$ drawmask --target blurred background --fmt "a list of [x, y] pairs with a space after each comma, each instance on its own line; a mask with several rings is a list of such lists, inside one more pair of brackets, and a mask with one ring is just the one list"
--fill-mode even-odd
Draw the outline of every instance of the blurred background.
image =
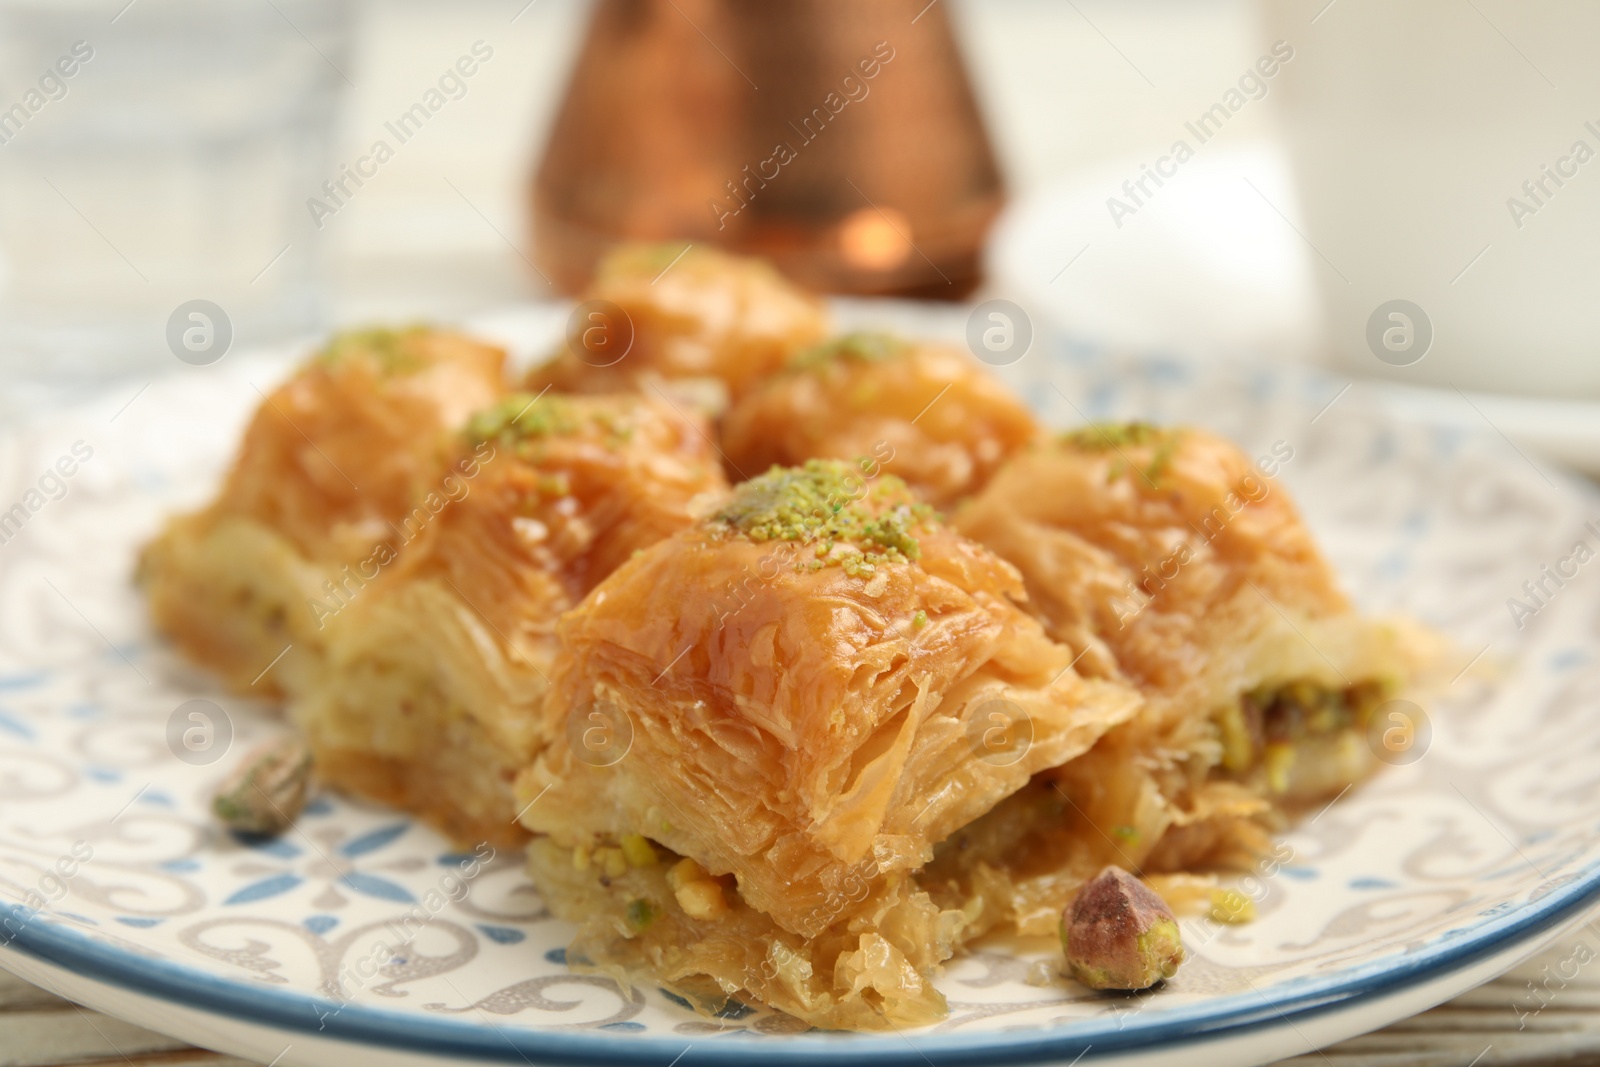
[[46, 400], [176, 370], [183, 342], [238, 352], [372, 319], [455, 319], [567, 296], [600, 246], [621, 232], [722, 242], [771, 254], [795, 277], [835, 291], [955, 301], [1007, 297], [1033, 319], [1040, 346], [1071, 344], [1184, 358], [1316, 362], [1347, 378], [1390, 382], [1386, 396], [1419, 419], [1489, 422], [1514, 440], [1591, 470], [1600, 463], [1600, 360], [1593, 351], [1600, 262], [1600, 73], [1587, 53], [1600, 36], [1600, 6], [1584, 0], [1305, 0], [825, 0], [777, 7], [733, 0], [0, 0], [0, 420], [34, 410]]

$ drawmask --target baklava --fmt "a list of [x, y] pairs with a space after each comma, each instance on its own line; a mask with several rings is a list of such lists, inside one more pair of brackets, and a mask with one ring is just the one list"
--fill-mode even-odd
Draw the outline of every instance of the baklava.
[[942, 508], [980, 489], [1004, 460], [1038, 434], [1036, 424], [1027, 408], [965, 351], [933, 343], [909, 341], [889, 334], [864, 332], [848, 335], [799, 353], [781, 372], [766, 379], [732, 407], [722, 423], [722, 448], [735, 474], [757, 475], [773, 465], [793, 465], [813, 458], [868, 459], [903, 480], [924, 499]]
[[325, 618], [316, 605], [337, 604], [338, 590], [377, 547], [397, 538], [420, 504], [452, 471], [452, 434], [473, 413], [504, 395], [502, 350], [456, 333], [418, 327], [366, 330], [339, 335], [271, 394], [263, 396], [215, 501], [200, 511], [174, 517], [142, 553], [139, 573], [155, 622], [191, 659], [213, 670], [236, 689], [267, 695], [291, 692], [320, 656]]
[[864, 478], [856, 466], [813, 460], [801, 467], [775, 469], [736, 488], [731, 500], [704, 521], [660, 542], [624, 564], [560, 621], [557, 661], [542, 728], [553, 739], [518, 785], [526, 826], [547, 836], [532, 846], [532, 872], [552, 909], [582, 926], [572, 957], [648, 975], [698, 999], [748, 997], [825, 1027], [874, 1028], [934, 1021], [944, 1001], [931, 982], [938, 964], [960, 945], [967, 912], [935, 905], [914, 881], [935, 846], [1044, 771], [1074, 759], [1134, 710], [1139, 698], [1122, 682], [1083, 679], [1070, 667], [1071, 654], [1013, 603], [1023, 593], [1014, 568], [945, 525], [892, 475]]
[[765, 261], [729, 255], [702, 245], [668, 244], [622, 244], [602, 260], [593, 281], [580, 298], [579, 317], [558, 353], [530, 374], [525, 387], [535, 392], [547, 386], [566, 392], [652, 391], [670, 382], [703, 398], [715, 410], [782, 367], [796, 351], [820, 342], [826, 334], [827, 316], [819, 299], [791, 284]]
[[511, 783], [541, 748], [540, 709], [553, 666], [555, 622], [609, 572], [638, 551], [682, 528], [720, 502], [726, 485], [700, 419], [649, 397], [513, 394], [469, 419], [456, 446], [463, 468], [442, 508], [375, 564], [369, 582], [353, 590], [326, 628], [326, 666], [320, 683], [291, 702], [291, 715], [312, 746], [320, 776], [342, 788], [420, 813], [461, 843], [520, 841]]
[[1334, 796], [1378, 765], [1365, 733], [1372, 713], [1421, 667], [1427, 641], [1411, 627], [1355, 612], [1283, 487], [1263, 472], [1284, 462], [1286, 443], [1258, 464], [1234, 445], [1204, 431], [1136, 423], [1087, 427], [1043, 441], [1012, 459], [952, 520], [955, 527], [1019, 568], [1027, 589], [1026, 607], [1052, 637], [1070, 648], [1081, 672], [1134, 685], [1145, 698], [1140, 714], [1111, 732], [1085, 757], [1048, 772], [989, 818], [953, 839], [930, 875], [961, 898], [982, 880], [993, 900], [1010, 899], [991, 916], [1029, 930], [1046, 930], [1080, 880], [1108, 862], [1148, 873], [1248, 864], [1287, 817]]

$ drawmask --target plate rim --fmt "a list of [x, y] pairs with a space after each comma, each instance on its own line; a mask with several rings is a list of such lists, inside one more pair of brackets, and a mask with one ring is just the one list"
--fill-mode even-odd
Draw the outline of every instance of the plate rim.
[[488, 1062], [549, 1062], [584, 1066], [621, 1064], [657, 1067], [692, 1044], [700, 1046], [697, 1061], [724, 1067], [746, 1067], [752, 1044], [760, 1047], [764, 1058], [791, 1065], [814, 1064], [819, 1057], [884, 1067], [929, 1067], [933, 1058], [1013, 1065], [1044, 1063], [1099, 1047], [1102, 1053], [1155, 1051], [1175, 1043], [1240, 1036], [1267, 1024], [1296, 1022], [1355, 1008], [1469, 966], [1564, 925], [1600, 902], [1599, 862], [1524, 907], [1453, 938], [1448, 932], [1414, 954], [1379, 959], [1323, 982], [1299, 980], [1288, 984], [1288, 995], [1235, 994], [1167, 1011], [1147, 1024], [1066, 1024], [1056, 1032], [1040, 1029], [960, 1034], [899, 1034], [903, 1041], [889, 1044], [885, 1035], [830, 1032], [780, 1038], [733, 1032], [708, 1045], [701, 1036], [624, 1038], [549, 1028], [506, 1028], [398, 1012], [270, 987], [258, 987], [170, 960], [148, 958], [89, 937], [60, 921], [25, 915], [26, 905], [0, 902], [0, 928], [13, 935], [0, 945], [92, 980], [230, 1019], [299, 1034], [346, 1041], [373, 1049], [460, 1056]]

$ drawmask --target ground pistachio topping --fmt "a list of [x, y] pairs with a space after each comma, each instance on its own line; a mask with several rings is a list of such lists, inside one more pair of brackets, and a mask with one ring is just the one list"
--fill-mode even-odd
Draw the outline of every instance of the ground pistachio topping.
[[917, 502], [901, 480], [887, 474], [870, 481], [849, 464], [841, 461], [813, 459], [798, 467], [777, 467], [739, 486], [727, 504], [712, 516], [709, 523], [756, 542], [781, 541], [817, 545], [816, 557], [803, 564], [811, 570], [837, 563], [853, 576], [871, 576], [879, 564], [919, 559], [921, 547], [911, 531], [934, 521], [931, 507]]
[[316, 362], [331, 368], [354, 356], [364, 354], [372, 357], [386, 373], [410, 373], [422, 368], [426, 362], [412, 349], [411, 342], [431, 332], [431, 328], [423, 323], [399, 327], [373, 327], [343, 331], [333, 336], [316, 357]]
[[[1181, 439], [1182, 429], [1159, 427], [1147, 422], [1134, 421], [1123, 423], [1094, 423], [1060, 434], [1060, 443], [1088, 452], [1120, 451], [1125, 448], [1151, 445], [1155, 446], [1149, 463], [1140, 472], [1144, 480], [1152, 485], [1158, 483], [1168, 467]], [[1119, 477], [1128, 470], [1124, 457], [1119, 455], [1108, 472], [1108, 483]]]
[[569, 434], [579, 429], [579, 418], [567, 398], [557, 396], [514, 393], [498, 403], [471, 416], [466, 427], [466, 434], [474, 443], [507, 438], [520, 439]]
[[851, 360], [864, 363], [880, 362], [897, 356], [913, 347], [906, 340], [889, 333], [877, 331], [854, 331], [800, 351], [792, 358], [788, 366], [792, 370], [815, 370], [838, 360]]
[[470, 442], [498, 441], [513, 447], [553, 437], [572, 435], [591, 428], [601, 431], [607, 444], [613, 447], [626, 442], [633, 432], [633, 425], [623, 412], [590, 399], [577, 399], [549, 393], [539, 394], [515, 393], [496, 404], [474, 414], [466, 424], [465, 433]]
[[1059, 438], [1062, 442], [1087, 451], [1100, 451], [1155, 442], [1172, 432], [1147, 422], [1133, 421], [1122, 423], [1093, 423], [1063, 433]]

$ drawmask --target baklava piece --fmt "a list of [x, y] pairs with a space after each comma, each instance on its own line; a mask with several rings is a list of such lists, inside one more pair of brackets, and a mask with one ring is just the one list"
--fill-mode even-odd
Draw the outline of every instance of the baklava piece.
[[511, 782], [533, 759], [541, 743], [539, 709], [551, 671], [556, 619], [629, 556], [689, 525], [720, 502], [727, 488], [702, 424], [656, 399], [635, 395], [576, 397], [515, 394], [470, 419], [456, 446], [461, 466], [436, 510], [423, 512], [387, 550], [372, 557], [326, 623], [326, 667], [321, 684], [291, 704], [291, 715], [313, 747], [320, 776], [342, 788], [417, 812], [463, 843], [520, 841]]
[[765, 261], [732, 256], [697, 244], [627, 244], [603, 258], [591, 287], [581, 296], [580, 317], [560, 353], [531, 373], [526, 387], [535, 392], [547, 386], [570, 392], [608, 392], [657, 388], [673, 382], [672, 392], [687, 391], [713, 410], [749, 390], [758, 380], [780, 369], [794, 352], [819, 342], [826, 334], [826, 315], [819, 299], [791, 284]]
[[569, 958], [648, 976], [703, 1004], [736, 998], [772, 1005], [818, 1026], [871, 1030], [936, 1021], [946, 1010], [932, 979], [939, 963], [959, 947], [968, 913], [935, 905], [912, 879], [940, 842], [1020, 788], [1038, 771], [1066, 763], [1133, 712], [1138, 697], [1122, 683], [1082, 679], [1070, 666], [1071, 656], [1012, 602], [1023, 593], [1013, 568], [948, 527], [891, 475], [869, 479], [842, 462], [814, 461], [747, 481], [715, 514], [628, 560], [563, 619], [543, 731], [553, 739], [518, 785], [526, 826], [547, 835], [530, 848], [532, 875], [555, 913], [581, 925]]
[[866, 459], [901, 478], [925, 500], [942, 507], [981, 488], [1001, 463], [1038, 433], [1032, 415], [1007, 389], [960, 349], [874, 333], [850, 334], [800, 354], [782, 373], [768, 379], [731, 409], [723, 424], [722, 448], [735, 471], [755, 475], [774, 465], [792, 465], [813, 458]]
[[450, 435], [469, 415], [503, 396], [503, 351], [457, 334], [420, 327], [400, 330], [378, 329], [340, 335], [261, 402], [244, 435], [240, 450], [214, 502], [198, 512], [176, 516], [142, 552], [139, 571], [155, 622], [191, 659], [216, 672], [239, 691], [279, 695], [304, 683], [321, 647], [322, 620], [315, 610], [377, 546], [391, 540], [412, 510], [451, 473]]
[[1396, 623], [1365, 618], [1350, 605], [1284, 489], [1235, 446], [1204, 431], [1137, 424], [1084, 427], [1015, 456], [952, 520], [956, 527], [1016, 566], [1026, 582], [1027, 606], [1053, 638], [1070, 647], [1085, 674], [1127, 681], [1146, 697], [1141, 713], [1103, 738], [1091, 753], [1046, 775], [953, 841], [927, 878], [959, 900], [984, 883], [992, 900], [1010, 900], [991, 917], [1043, 933], [1080, 881], [1108, 862], [1148, 873], [1246, 861], [1267, 844], [1267, 829], [1367, 776], [1378, 763], [1365, 732], [1373, 711], [1414, 675], [1426, 656], [1421, 635]]

